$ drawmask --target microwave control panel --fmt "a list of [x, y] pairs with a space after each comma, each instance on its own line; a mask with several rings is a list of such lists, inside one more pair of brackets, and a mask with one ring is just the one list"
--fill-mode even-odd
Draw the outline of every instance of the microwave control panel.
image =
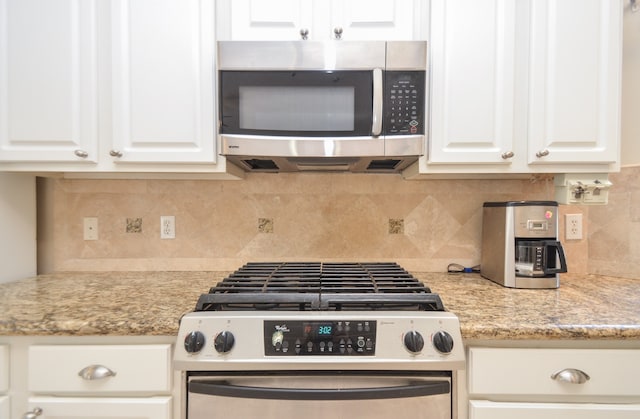
[[385, 71], [384, 90], [384, 107], [383, 128], [385, 135], [420, 135], [424, 134], [425, 126], [424, 122], [425, 114], [425, 79], [426, 75], [425, 71]]
[[376, 320], [322, 321], [301, 321], [297, 320], [279, 321], [265, 320], [264, 325], [264, 347], [266, 356], [293, 356], [316, 355], [359, 356], [375, 356], [376, 332]]

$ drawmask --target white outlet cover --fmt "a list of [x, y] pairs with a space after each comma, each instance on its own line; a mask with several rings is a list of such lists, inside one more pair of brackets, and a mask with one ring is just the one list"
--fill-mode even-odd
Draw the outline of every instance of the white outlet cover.
[[160, 239], [175, 239], [176, 235], [175, 224], [175, 216], [160, 216]]

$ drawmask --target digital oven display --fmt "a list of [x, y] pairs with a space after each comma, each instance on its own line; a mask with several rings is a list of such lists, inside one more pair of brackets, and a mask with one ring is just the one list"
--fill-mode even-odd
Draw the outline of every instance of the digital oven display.
[[264, 324], [264, 343], [266, 356], [294, 356], [315, 355], [360, 356], [375, 355], [376, 321], [372, 320], [305, 321], [278, 321], [266, 320]]

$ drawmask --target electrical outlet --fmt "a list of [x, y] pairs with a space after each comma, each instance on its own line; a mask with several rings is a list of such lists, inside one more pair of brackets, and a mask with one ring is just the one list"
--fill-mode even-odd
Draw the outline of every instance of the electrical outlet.
[[582, 214], [565, 214], [565, 240], [581, 240], [583, 237], [583, 219]]
[[88, 241], [98, 240], [98, 217], [84, 217], [83, 222], [83, 240]]
[[160, 216], [160, 239], [175, 239], [176, 235], [175, 224], [175, 216]]

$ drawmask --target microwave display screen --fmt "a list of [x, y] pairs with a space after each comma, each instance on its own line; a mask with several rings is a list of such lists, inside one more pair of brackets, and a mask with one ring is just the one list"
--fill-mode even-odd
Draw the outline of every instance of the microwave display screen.
[[239, 99], [239, 129], [258, 130], [313, 131], [353, 131], [355, 123], [355, 88], [350, 86], [258, 86], [247, 85], [238, 87]]

